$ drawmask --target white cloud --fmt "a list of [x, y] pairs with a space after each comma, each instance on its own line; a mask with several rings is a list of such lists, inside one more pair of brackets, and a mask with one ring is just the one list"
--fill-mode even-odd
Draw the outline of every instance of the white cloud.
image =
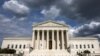
[[26, 17], [23, 17], [19, 18], [19, 21], [23, 21], [27, 19]]
[[[14, 35], [14, 36], [25, 36], [25, 35], [28, 35], [31, 34], [31, 31], [26, 29], [28, 29], [22, 26], [20, 26], [19, 23], [22, 23], [22, 22], [19, 22], [13, 19], [13, 18], [9, 18], [1, 14], [0, 14], [0, 33], [5, 35], [4, 36], [7, 36], [8, 33], [9, 35]], [[15, 18], [15, 17], [14, 18]]]
[[73, 0], [64, 0], [64, 2], [66, 2], [68, 4], [72, 4]]
[[41, 13], [44, 14], [45, 17], [48, 18], [53, 19], [58, 16], [59, 16], [60, 11], [57, 7], [56, 9], [56, 6], [52, 6], [49, 10], [45, 9], [42, 10]]
[[90, 28], [95, 28], [95, 26], [99, 26], [100, 24], [99, 22], [92, 21], [90, 24], [85, 24], [88, 25], [89, 25]]
[[62, 24], [66, 24], [66, 22], [62, 20], [57, 20], [57, 22]]
[[79, 30], [80, 30], [84, 28], [86, 26], [90, 29], [94, 29], [96, 27], [100, 25], [100, 23], [98, 22], [93, 21], [88, 24], [85, 24], [77, 28], [76, 29], [77, 33], [78, 31]]
[[7, 1], [3, 4], [3, 8], [7, 10], [9, 10], [15, 13], [20, 14], [25, 14], [29, 13], [30, 9], [26, 6], [22, 4], [18, 3], [18, 1], [14, 0], [9, 0], [11, 1]]
[[7, 16], [5, 16], [1, 14], [0, 15], [0, 21], [3, 22], [11, 22], [11, 19], [6, 17]]
[[100, 33], [98, 29], [100, 28], [100, 22], [97, 22], [93, 21], [88, 24], [85, 24], [78, 27], [73, 28], [69, 31], [73, 34], [72, 35], [76, 36], [74, 35], [78, 36], [79, 35], [85, 35], [83, 36], [88, 35], [92, 35], [90, 34], [95, 35], [96, 33], [96, 36], [99, 32]]
[[74, 28], [71, 28], [69, 31], [70, 35], [73, 36], [74, 36], [74, 32], [76, 32]]

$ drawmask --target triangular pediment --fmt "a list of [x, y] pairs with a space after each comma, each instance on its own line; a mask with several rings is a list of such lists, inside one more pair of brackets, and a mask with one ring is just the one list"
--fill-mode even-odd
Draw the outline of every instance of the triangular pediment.
[[39, 23], [33, 26], [38, 27], [45, 27], [43, 26], [47, 27], [45, 26], [52, 27], [57, 27], [55, 26], [62, 27], [66, 27], [67, 25], [59, 23], [60, 22], [53, 21], [49, 20], [51, 21], [47, 21], [40, 23]]

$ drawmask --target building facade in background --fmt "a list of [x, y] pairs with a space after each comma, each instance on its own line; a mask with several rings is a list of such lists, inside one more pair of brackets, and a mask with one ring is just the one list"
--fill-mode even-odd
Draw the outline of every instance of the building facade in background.
[[99, 55], [100, 51], [99, 42], [97, 38], [91, 37], [71, 37], [69, 33], [70, 27], [69, 29], [69, 25], [59, 23], [55, 21], [49, 20], [44, 22], [43, 22], [35, 24], [36, 25], [33, 25], [32, 33], [32, 37], [7, 37], [3, 39], [2, 46], [0, 47], [5, 48], [14, 49], [18, 52], [15, 53], [23, 53], [24, 55], [25, 56], [76, 56], [79, 54], [77, 53], [82, 53], [86, 50], [90, 51], [90, 53], [92, 56], [95, 55]]

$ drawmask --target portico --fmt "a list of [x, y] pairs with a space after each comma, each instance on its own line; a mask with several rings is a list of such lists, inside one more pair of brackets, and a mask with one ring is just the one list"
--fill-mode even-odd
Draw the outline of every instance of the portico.
[[68, 32], [68, 28], [64, 25], [59, 24], [49, 21], [51, 22], [42, 23], [44, 24], [34, 26], [33, 33], [33, 40], [32, 41], [34, 49], [41, 50], [45, 50], [43, 49], [47, 50], [45, 49], [54, 50], [66, 50], [68, 46], [68, 41], [67, 43], [68, 39], [68, 36], [67, 38]]

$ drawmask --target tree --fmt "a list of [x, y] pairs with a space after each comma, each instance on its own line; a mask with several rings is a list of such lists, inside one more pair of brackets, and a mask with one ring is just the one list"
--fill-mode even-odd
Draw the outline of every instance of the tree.
[[5, 49], [0, 49], [0, 53], [8, 54], [12, 54], [16, 53], [16, 50], [12, 49], [4, 48]]
[[25, 54], [20, 52], [19, 52], [18, 56], [23, 56]]
[[83, 54], [81, 53], [77, 53], [78, 56], [83, 56]]
[[84, 52], [83, 52], [85, 56], [88, 55], [89, 56], [90, 53], [92, 53], [88, 50], [84, 50]]

